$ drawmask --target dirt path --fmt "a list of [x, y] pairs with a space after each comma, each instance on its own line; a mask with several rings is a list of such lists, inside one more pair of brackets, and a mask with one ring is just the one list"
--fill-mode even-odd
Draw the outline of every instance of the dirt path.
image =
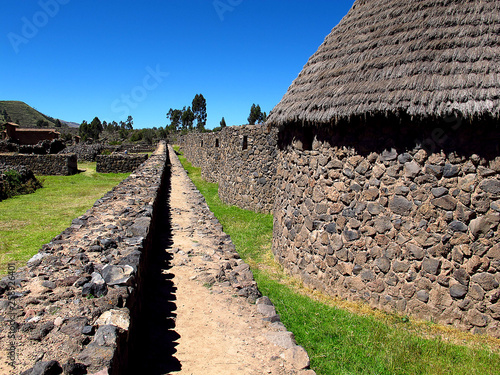
[[152, 297], [144, 315], [149, 321], [144, 333], [146, 354], [141, 361], [148, 374], [230, 375], [243, 374], [314, 374], [313, 370], [301, 370], [308, 362], [308, 357], [301, 347], [296, 346], [291, 335], [279, 321], [272, 323], [279, 318], [274, 313], [274, 308], [261, 298], [256, 305], [250, 302], [255, 299], [255, 284], [247, 267], [234, 252], [234, 247], [204, 202], [202, 197], [187, 176], [171, 147], [170, 156], [172, 166], [170, 199], [164, 211], [162, 236], [157, 241], [154, 275], [155, 285], [150, 292]]

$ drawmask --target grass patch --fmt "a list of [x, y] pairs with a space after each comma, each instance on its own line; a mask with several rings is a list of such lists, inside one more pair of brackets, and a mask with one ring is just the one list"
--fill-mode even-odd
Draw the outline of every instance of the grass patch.
[[72, 176], [48, 176], [38, 177], [43, 183], [43, 188], [39, 189], [34, 193], [28, 195], [16, 196], [0, 202], [0, 274], [6, 274], [7, 263], [14, 262], [20, 267], [46, 243], [70, 225], [72, 220], [86, 212], [94, 203], [98, 199], [129, 175], [127, 174], [106, 174], [96, 173], [96, 163], [79, 163], [79, 169], [85, 171]]
[[[261, 292], [269, 297], [275, 305], [283, 323], [293, 332], [299, 344], [307, 350], [311, 359], [311, 366], [319, 375], [344, 374], [500, 374], [500, 356], [492, 349], [492, 345], [498, 345], [498, 340], [491, 340], [446, 328], [439, 329], [438, 325], [416, 322], [408, 318], [372, 310], [365, 305], [357, 307], [308, 290], [302, 286], [301, 282], [287, 275], [275, 261], [271, 251], [272, 229], [272, 215], [260, 214], [223, 204], [218, 197], [218, 185], [202, 180], [199, 168], [192, 167], [184, 157], [179, 157], [189, 176], [205, 198], [209, 206], [224, 227], [224, 231], [230, 235], [240, 255], [251, 267]], [[452, 344], [444, 334], [447, 330], [456, 332], [450, 336], [470, 339], [476, 347]], [[339, 308], [338, 304], [347, 306], [347, 309]]]

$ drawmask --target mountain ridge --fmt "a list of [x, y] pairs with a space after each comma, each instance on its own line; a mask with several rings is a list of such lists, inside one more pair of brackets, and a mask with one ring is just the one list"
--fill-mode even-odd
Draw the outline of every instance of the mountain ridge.
[[[21, 101], [10, 101], [2, 100], [0, 103], [0, 122], [13, 122], [24, 128], [38, 128], [42, 127], [49, 128], [78, 128], [79, 124], [72, 122], [65, 121], [60, 119], [62, 126], [56, 126], [57, 119], [46, 115], [40, 112], [26, 103]], [[39, 125], [43, 122], [43, 126]]]

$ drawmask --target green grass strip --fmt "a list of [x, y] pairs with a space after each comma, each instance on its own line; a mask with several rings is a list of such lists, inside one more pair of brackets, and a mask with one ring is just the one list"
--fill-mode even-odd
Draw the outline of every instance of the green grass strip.
[[210, 208], [222, 224], [226, 233], [230, 235], [240, 255], [251, 267], [261, 292], [272, 300], [284, 324], [295, 335], [297, 342], [307, 350], [311, 359], [311, 367], [320, 375], [345, 374], [462, 374], [467, 375], [478, 374], [500, 374], [500, 356], [487, 349], [474, 349], [445, 342], [440, 339], [427, 339], [370, 316], [360, 316], [315, 300], [297, 292], [280, 281], [269, 262], [272, 257], [271, 247], [272, 235], [272, 215], [260, 214], [223, 204], [218, 197], [218, 185], [202, 180], [199, 168], [195, 168], [181, 155], [180, 160], [195, 185], [204, 196]]
[[73, 219], [85, 213], [94, 203], [98, 199], [130, 174], [108, 174], [96, 173], [96, 163], [79, 163], [77, 167], [85, 172], [70, 176], [49, 176], [37, 177], [42, 183], [44, 187], [31, 194], [16, 196], [0, 202], [0, 274], [6, 274], [8, 262], [15, 262], [17, 267], [21, 267], [31, 257], [37, 252], [39, 248], [68, 227]]

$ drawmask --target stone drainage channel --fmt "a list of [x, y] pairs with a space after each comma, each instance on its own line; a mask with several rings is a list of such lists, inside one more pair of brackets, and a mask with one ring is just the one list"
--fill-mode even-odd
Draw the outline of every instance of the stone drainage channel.
[[[231, 240], [186, 174], [172, 148], [161, 144], [151, 159], [142, 165], [128, 178], [101, 199], [84, 215], [74, 220], [72, 225], [46, 245], [24, 266], [0, 281], [0, 309], [2, 325], [0, 332], [0, 373], [29, 375], [50, 374], [215, 374], [295, 374], [310, 375], [315, 373], [309, 369], [309, 358], [304, 349], [296, 344], [292, 333], [286, 330], [269, 299], [260, 295], [248, 265], [240, 259]], [[8, 367], [14, 348], [16, 368]]]
[[143, 311], [141, 315], [136, 353], [131, 353], [133, 373], [158, 374], [232, 374], [295, 374], [310, 375], [315, 373], [309, 369], [309, 358], [304, 349], [296, 345], [292, 333], [287, 331], [268, 298], [261, 296], [248, 266], [239, 258], [229, 236], [224, 233], [221, 225], [209, 209], [203, 197], [191, 182], [171, 147], [169, 147], [171, 164], [170, 185], [162, 207], [150, 257], [149, 275], [146, 281]]

